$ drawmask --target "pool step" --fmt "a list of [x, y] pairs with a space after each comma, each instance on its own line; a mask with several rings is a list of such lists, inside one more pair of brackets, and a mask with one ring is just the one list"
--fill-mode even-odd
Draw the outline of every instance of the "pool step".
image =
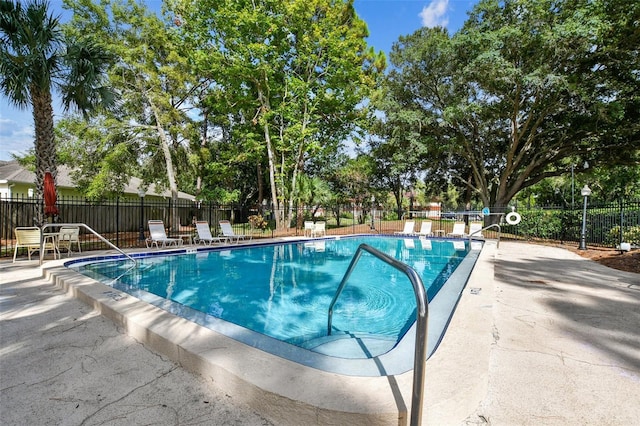
[[301, 346], [315, 352], [331, 356], [338, 356], [342, 358], [371, 358], [385, 353], [392, 349], [397, 343], [396, 339], [389, 336], [375, 335], [364, 333], [359, 334], [343, 333], [335, 333], [330, 336], [323, 336], [308, 340]]

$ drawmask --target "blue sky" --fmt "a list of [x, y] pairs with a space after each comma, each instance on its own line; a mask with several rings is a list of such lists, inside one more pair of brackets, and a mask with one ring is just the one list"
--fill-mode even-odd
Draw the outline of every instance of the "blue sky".
[[[370, 36], [367, 41], [377, 50], [381, 50], [388, 53], [393, 43], [402, 35], [407, 35], [412, 33], [423, 26], [446, 26], [452, 34], [459, 29], [467, 18], [467, 14], [478, 0], [355, 0], [355, 7], [358, 14], [368, 25]], [[0, 160], [11, 160], [11, 153], [20, 154], [33, 147], [33, 120], [31, 110], [18, 110], [9, 104], [6, 98], [0, 96]], [[57, 13], [63, 13], [61, 0], [49, 0], [53, 11]], [[151, 8], [160, 9], [161, 0], [147, 0], [145, 3]], [[54, 105], [55, 120], [61, 112], [60, 105]]]

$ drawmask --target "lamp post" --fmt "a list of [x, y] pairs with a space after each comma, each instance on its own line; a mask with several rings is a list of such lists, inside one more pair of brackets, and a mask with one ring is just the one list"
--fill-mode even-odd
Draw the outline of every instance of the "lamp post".
[[585, 184], [581, 191], [581, 195], [584, 197], [583, 216], [582, 229], [579, 248], [581, 250], [586, 250], [586, 217], [587, 199], [591, 194], [591, 189]]
[[144, 203], [145, 191], [142, 187], [138, 189], [138, 194], [140, 198], [140, 218], [139, 237], [139, 241], [143, 241], [145, 240], [144, 231]]
[[375, 230], [374, 222], [375, 210], [374, 204], [375, 202], [375, 197], [373, 194], [371, 197], [371, 230]]

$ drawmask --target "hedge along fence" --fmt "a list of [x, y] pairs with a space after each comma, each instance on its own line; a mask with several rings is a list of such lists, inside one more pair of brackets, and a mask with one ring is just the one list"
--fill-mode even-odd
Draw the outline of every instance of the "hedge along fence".
[[[604, 246], [617, 246], [620, 242], [620, 226], [622, 222], [622, 241], [636, 245], [640, 245], [640, 200], [602, 205], [587, 206], [585, 238], [587, 243]], [[517, 225], [503, 225], [502, 229], [504, 233], [529, 239], [538, 239], [578, 242], [581, 236], [583, 217], [583, 208], [567, 209], [555, 207], [533, 209], [517, 209], [523, 220]]]

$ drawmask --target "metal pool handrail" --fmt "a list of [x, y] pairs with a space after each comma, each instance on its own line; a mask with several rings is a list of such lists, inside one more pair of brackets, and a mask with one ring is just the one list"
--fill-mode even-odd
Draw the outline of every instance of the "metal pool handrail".
[[83, 227], [96, 236], [103, 242], [119, 252], [130, 260], [136, 265], [137, 261], [132, 257], [113, 244], [108, 240], [87, 225], [83, 223], [52, 223], [43, 225], [41, 229], [40, 254], [40, 265], [42, 264], [44, 255], [43, 244], [43, 236], [45, 228], [51, 227], [74, 226]]
[[469, 240], [470, 241], [471, 241], [471, 237], [475, 235], [491, 228], [496, 227], [498, 228], [497, 247], [498, 249], [499, 247], [501, 231], [501, 226], [498, 224], [491, 224], [479, 230], [475, 231], [468, 236]]
[[414, 269], [392, 257], [366, 244], [360, 244], [340, 284], [337, 289], [328, 311], [328, 335], [331, 335], [333, 309], [336, 302], [343, 290], [355, 266], [359, 260], [364, 250], [405, 274], [410, 280], [414, 290], [417, 304], [415, 349], [414, 356], [414, 370], [410, 426], [416, 426], [421, 424], [426, 356], [428, 316], [428, 302], [422, 280]]

